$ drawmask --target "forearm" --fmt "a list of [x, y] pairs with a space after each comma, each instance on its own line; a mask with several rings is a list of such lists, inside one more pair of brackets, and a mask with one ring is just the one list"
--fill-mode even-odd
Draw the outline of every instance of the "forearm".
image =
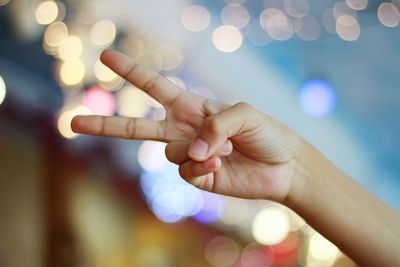
[[296, 174], [293, 181], [293, 186], [285, 204], [302, 216], [311, 226], [335, 244], [345, 253], [362, 266], [376, 266], [385, 267], [400, 266], [400, 215], [375, 197], [348, 177], [309, 144], [305, 142], [296, 167]]

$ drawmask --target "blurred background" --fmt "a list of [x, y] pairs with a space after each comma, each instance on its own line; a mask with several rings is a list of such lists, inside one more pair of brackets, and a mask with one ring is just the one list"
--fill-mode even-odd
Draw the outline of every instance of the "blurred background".
[[149, 267], [200, 266], [229, 267], [356, 266], [332, 244], [317, 233], [292, 211], [274, 202], [236, 199], [203, 192], [180, 180], [176, 167], [167, 162], [164, 155], [165, 144], [74, 135], [69, 126], [72, 117], [78, 114], [119, 115], [163, 120], [164, 110], [158, 103], [116, 75], [98, 60], [101, 51], [108, 48], [116, 49], [159, 71], [183, 89], [227, 103], [246, 101], [273, 115], [298, 132], [356, 180], [393, 208], [400, 210], [400, 125], [399, 121], [400, 1], [358, 0], [335, 1], [299, 0], [168, 0], [62, 0], [58, 1], [22, 0], [0, 0], [0, 267], [41, 266]]

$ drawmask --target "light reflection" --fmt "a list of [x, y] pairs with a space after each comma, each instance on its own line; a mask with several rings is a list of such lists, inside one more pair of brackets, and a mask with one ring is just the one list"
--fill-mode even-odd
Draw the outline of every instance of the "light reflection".
[[213, 33], [212, 38], [214, 46], [219, 50], [226, 53], [230, 53], [235, 51], [239, 49], [242, 45], [243, 41], [243, 37], [241, 32], [237, 29], [231, 26], [225, 25], [218, 27]]
[[6, 94], [6, 84], [3, 78], [2, 77], [1, 75], [0, 78], [0, 105], [2, 104], [5, 98]]
[[239, 257], [240, 249], [238, 244], [233, 240], [229, 238], [223, 236], [219, 236], [211, 240], [207, 245], [205, 251], [205, 257], [208, 262], [213, 266], [218, 267], [225, 267], [232, 266], [236, 261]]
[[90, 35], [92, 43], [94, 44], [101, 47], [105, 47], [110, 45], [114, 40], [116, 36], [116, 27], [114, 23], [112, 21], [108, 20], [101, 20], [96, 22], [93, 26], [91, 30], [91, 35]]
[[268, 207], [261, 210], [256, 216], [253, 222], [252, 229], [253, 236], [257, 242], [266, 245], [274, 245], [279, 243], [285, 239], [289, 232], [290, 228], [290, 224], [289, 219], [286, 213], [281, 209], [274, 207]]
[[181, 15], [181, 22], [184, 28], [185, 28], [190, 31], [195, 32], [199, 32], [205, 30], [209, 25], [211, 21], [211, 17], [210, 13], [205, 7], [198, 5], [194, 5], [186, 8]]
[[379, 6], [377, 14], [378, 14], [379, 21], [385, 26], [388, 27], [395, 27], [399, 25], [400, 21], [400, 14], [398, 9], [394, 4], [390, 3], [381, 3]]
[[250, 15], [248, 11], [244, 6], [237, 4], [229, 4], [224, 7], [221, 12], [221, 19], [224, 24], [232, 26], [238, 29], [241, 29], [245, 27], [249, 23], [250, 19]]
[[36, 10], [35, 14], [36, 20], [39, 24], [46, 25], [51, 23], [57, 19], [59, 12], [58, 6], [56, 2], [52, 1], [45, 1], [41, 3], [40, 3]]

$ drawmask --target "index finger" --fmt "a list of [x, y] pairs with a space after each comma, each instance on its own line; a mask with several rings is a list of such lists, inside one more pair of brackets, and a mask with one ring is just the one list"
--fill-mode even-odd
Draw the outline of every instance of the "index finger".
[[179, 96], [183, 89], [181, 89], [165, 78], [158, 73], [144, 66], [134, 62], [132, 59], [125, 55], [115, 51], [107, 50], [101, 54], [101, 61], [119, 75], [140, 89], [141, 89], [159, 102], [166, 108]]

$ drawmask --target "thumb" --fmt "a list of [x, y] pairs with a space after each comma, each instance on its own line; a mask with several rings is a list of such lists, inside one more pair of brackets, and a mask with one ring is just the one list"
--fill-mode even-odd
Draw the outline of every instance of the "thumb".
[[197, 137], [191, 145], [188, 152], [189, 157], [193, 160], [198, 161], [204, 161], [216, 153], [221, 146], [225, 143], [227, 139], [253, 129], [262, 123], [262, 117], [257, 109], [246, 103], [238, 103], [206, 118], [203, 123], [200, 129]]

